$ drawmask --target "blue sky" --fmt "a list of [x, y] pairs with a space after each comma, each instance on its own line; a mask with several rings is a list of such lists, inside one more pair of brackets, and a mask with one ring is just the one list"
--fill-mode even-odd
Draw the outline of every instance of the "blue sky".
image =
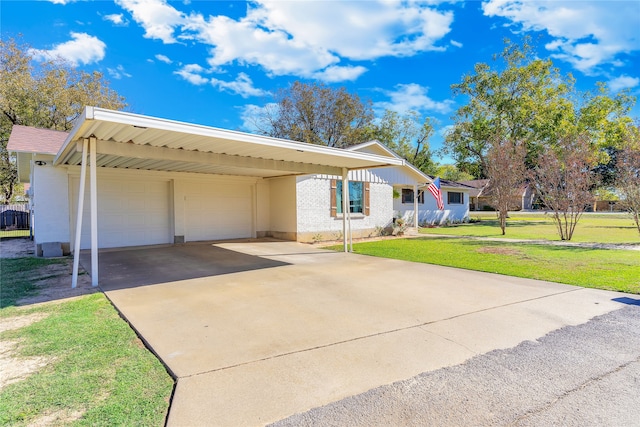
[[[61, 56], [87, 71], [97, 70], [105, 74], [114, 89], [127, 98], [131, 112], [231, 129], [251, 131], [251, 116], [273, 100], [269, 93], [298, 80], [342, 86], [373, 102], [375, 112], [415, 110], [438, 120], [438, 133], [431, 141], [432, 149], [438, 149], [455, 110], [466, 101], [452, 96], [450, 85], [457, 82], [479, 62], [491, 62], [492, 55], [502, 50], [504, 37], [519, 40], [525, 33], [534, 37], [539, 58], [551, 58], [564, 73], [572, 72], [580, 90], [594, 89], [597, 81], [607, 82], [614, 92], [628, 87], [636, 95], [640, 94], [640, 1], [528, 1], [490, 0], [462, 2], [430, 0], [426, 1], [362, 0], [285, 1], [123, 0], [62, 0], [18, 1], [4, 0], [0, 5], [2, 38], [23, 35], [23, 41], [32, 46], [35, 57]], [[640, 108], [636, 106], [631, 115], [640, 117]]]

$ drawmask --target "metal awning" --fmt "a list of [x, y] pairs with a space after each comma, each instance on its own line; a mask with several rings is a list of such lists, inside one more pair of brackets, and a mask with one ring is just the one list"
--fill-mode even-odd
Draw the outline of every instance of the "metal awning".
[[290, 175], [321, 174], [341, 176], [343, 184], [343, 247], [347, 252], [347, 232], [351, 236], [350, 216], [348, 208], [348, 171], [352, 170], [404, 165], [405, 161], [394, 156], [385, 156], [351, 151], [261, 136], [93, 107], [86, 107], [54, 159], [54, 165], [81, 166], [76, 223], [72, 287], [76, 287], [79, 267], [79, 252], [84, 200], [87, 162], [90, 166], [91, 258], [92, 286], [98, 286], [97, 177], [97, 168], [107, 168], [251, 176], [264, 178]]
[[303, 174], [319, 174], [342, 175], [343, 167], [350, 170], [405, 165], [404, 161], [398, 158], [358, 152], [256, 135], [94, 107], [87, 106], [55, 158], [54, 164], [80, 165], [82, 161], [81, 146], [84, 140], [94, 136], [97, 142], [97, 167], [115, 168], [266, 177]]

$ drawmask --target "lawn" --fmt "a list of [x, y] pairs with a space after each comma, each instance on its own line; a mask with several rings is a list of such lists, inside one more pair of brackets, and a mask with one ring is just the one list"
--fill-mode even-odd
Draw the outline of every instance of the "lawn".
[[[553, 221], [550, 215], [521, 213], [511, 213], [507, 221], [506, 235], [502, 236], [495, 212], [471, 212], [469, 216], [473, 219], [480, 219], [480, 222], [446, 227], [430, 228], [424, 228], [419, 231], [425, 234], [436, 234], [464, 236], [523, 239], [560, 240]], [[615, 214], [586, 214], [582, 216], [576, 228], [572, 242], [583, 242], [640, 244], [640, 234], [629, 215], [613, 213]]]
[[[154, 426], [164, 425], [174, 381], [155, 356], [149, 352], [126, 322], [120, 316], [101, 292], [65, 301], [18, 307], [12, 305], [16, 300], [34, 291], [28, 282], [37, 277], [37, 271], [55, 261], [30, 258], [14, 259], [1, 259], [3, 302], [4, 308], [0, 309], [0, 323], [8, 325], [25, 318], [36, 316], [37, 321], [28, 325], [0, 332], [0, 339], [5, 349], [15, 346], [13, 350], [3, 352], [3, 374], [8, 374], [12, 361], [45, 359], [46, 364], [20, 380], [0, 388], [0, 425], [121, 425]], [[6, 286], [12, 289], [5, 293]]]
[[[475, 239], [426, 237], [422, 238], [384, 240], [354, 244], [354, 252], [361, 254], [448, 266], [520, 277], [544, 280], [586, 287], [640, 294], [640, 251], [594, 249], [574, 247], [480, 241]], [[342, 247], [333, 247], [338, 251]]]

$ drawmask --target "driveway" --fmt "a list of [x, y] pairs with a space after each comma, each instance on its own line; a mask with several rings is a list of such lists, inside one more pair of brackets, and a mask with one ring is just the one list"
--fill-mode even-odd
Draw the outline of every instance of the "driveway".
[[459, 364], [488, 351], [513, 347], [526, 340], [534, 340], [564, 326], [582, 324], [594, 317], [622, 308], [627, 295], [538, 281], [359, 255], [330, 252], [300, 243], [262, 240], [101, 252], [100, 256], [101, 288], [179, 380], [168, 418], [169, 426], [206, 425], [262, 425], [428, 371]]

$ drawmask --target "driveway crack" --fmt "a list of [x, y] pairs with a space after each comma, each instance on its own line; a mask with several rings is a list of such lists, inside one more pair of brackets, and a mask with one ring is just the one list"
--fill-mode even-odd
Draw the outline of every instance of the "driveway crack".
[[[584, 288], [577, 288], [536, 297], [512, 302], [485, 308], [452, 316], [445, 318], [424, 322], [417, 324], [385, 331], [378, 332], [331, 343], [288, 352], [266, 357], [208, 370], [187, 375], [181, 376], [178, 378], [188, 378], [236, 368], [239, 367], [289, 356], [331, 347], [394, 333], [414, 329], [420, 329], [426, 331], [422, 327], [467, 316], [492, 310], [547, 298], [568, 293], [584, 290]], [[451, 341], [454, 343], [460, 345], [465, 348], [462, 344]], [[470, 351], [475, 355], [477, 353], [467, 348]]]

